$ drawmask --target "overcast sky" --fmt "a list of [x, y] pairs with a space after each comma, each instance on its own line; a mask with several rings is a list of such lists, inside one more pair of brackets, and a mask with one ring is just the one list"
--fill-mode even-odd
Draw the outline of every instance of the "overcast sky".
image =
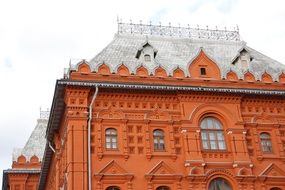
[[145, 23], [151, 22], [156, 25], [160, 20], [164, 26], [170, 22], [174, 26], [178, 26], [179, 22], [183, 26], [197, 26], [214, 28], [217, 27], [223, 29], [226, 25], [227, 29], [232, 29], [238, 25], [242, 39], [251, 47], [280, 62], [285, 63], [284, 45], [285, 41], [285, 0], [273, 0], [269, 1], [261, 0], [180, 0], [173, 1], [163, 0], [140, 1], [128, 0], [106, 0], [102, 1], [88, 0], [73, 1], [69, 0], [0, 0], [0, 7], [0, 113], [0, 182], [2, 186], [2, 170], [11, 167], [13, 147], [23, 147], [35, 125], [38, 117], [40, 108], [50, 108], [52, 101], [56, 79], [63, 78], [63, 69], [68, 67], [70, 59], [80, 58], [91, 59], [111, 41], [117, 29], [117, 20], [118, 16], [126, 22], [132, 21], [138, 23], [140, 19]]

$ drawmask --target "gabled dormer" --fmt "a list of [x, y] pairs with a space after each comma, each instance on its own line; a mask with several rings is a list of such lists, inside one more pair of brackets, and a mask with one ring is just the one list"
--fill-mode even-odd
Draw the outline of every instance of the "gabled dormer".
[[239, 50], [237, 55], [234, 58], [232, 62], [233, 65], [240, 64], [242, 68], [246, 70], [247, 69], [249, 68], [249, 64], [253, 59], [253, 58], [250, 54], [248, 50], [244, 47], [243, 48]]
[[147, 41], [143, 43], [139, 49], [137, 50], [136, 57], [138, 59], [142, 62], [147, 64], [148, 63], [152, 63], [156, 57], [158, 51], [148, 42], [148, 39]]

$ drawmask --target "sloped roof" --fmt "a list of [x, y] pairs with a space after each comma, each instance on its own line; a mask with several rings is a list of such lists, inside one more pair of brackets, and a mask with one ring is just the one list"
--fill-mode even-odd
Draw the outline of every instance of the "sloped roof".
[[22, 155], [25, 156], [27, 160], [31, 160], [29, 159], [34, 155], [38, 157], [40, 161], [42, 160], [46, 143], [46, 139], [45, 137], [47, 125], [48, 120], [43, 118], [37, 120], [37, 124], [29, 138], [24, 147], [25, 148], [20, 149], [18, 148], [14, 149], [13, 154], [13, 161], [17, 161], [18, 157]]
[[[163, 67], [170, 76], [173, 70], [178, 67], [182, 69], [187, 76], [190, 76], [188, 69], [189, 64], [196, 58], [201, 50], [203, 50], [209, 58], [213, 60], [218, 66], [221, 72], [221, 76], [223, 79], [230, 70], [234, 71], [242, 80], [245, 72], [249, 71], [254, 75], [256, 79], [260, 79], [263, 73], [266, 72], [272, 76], [273, 80], [278, 80], [280, 74], [285, 71], [285, 66], [278, 62], [247, 46], [245, 42], [238, 39], [232, 40], [220, 39], [211, 37], [207, 38], [193, 38], [184, 36], [180, 37], [167, 35], [154, 35], [145, 33], [141, 34], [137, 33], [123, 33], [118, 32], [115, 36], [111, 43], [92, 59], [91, 59], [89, 63], [93, 71], [97, 71], [99, 66], [104, 63], [109, 66], [112, 72], [116, 72], [118, 67], [123, 64], [129, 68], [130, 72], [135, 73], [137, 68], [142, 65], [148, 69], [149, 73], [154, 73], [155, 69], [159, 66]], [[157, 51], [157, 55], [154, 62], [145, 63], [138, 59], [136, 57], [137, 52], [145, 42], [150, 43]], [[246, 68], [240, 64], [232, 64], [233, 60], [239, 55], [242, 49], [246, 49], [249, 54], [253, 58]]]

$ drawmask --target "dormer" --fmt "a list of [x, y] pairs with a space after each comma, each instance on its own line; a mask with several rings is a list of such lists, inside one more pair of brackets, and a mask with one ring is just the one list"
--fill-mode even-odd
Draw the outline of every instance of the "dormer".
[[158, 51], [147, 41], [145, 43], [141, 45], [141, 46], [138, 50], [136, 54], [136, 58], [140, 60], [142, 62], [147, 63], [145, 64], [153, 62], [156, 56]]
[[250, 54], [248, 50], [245, 48], [241, 48], [243, 49], [240, 49], [236, 57], [233, 59], [232, 63], [233, 65], [240, 64], [243, 69], [246, 70], [249, 68], [249, 64], [253, 59], [253, 58]]

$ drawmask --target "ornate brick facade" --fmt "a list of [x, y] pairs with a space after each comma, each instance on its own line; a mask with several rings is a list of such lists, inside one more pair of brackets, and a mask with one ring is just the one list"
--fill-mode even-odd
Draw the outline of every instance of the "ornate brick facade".
[[[273, 60], [246, 46], [244, 42], [239, 41], [240, 37], [228, 38], [228, 33], [223, 34], [223, 39], [216, 38], [202, 39], [187, 39], [177, 36], [152, 35], [145, 37], [142, 30], [146, 26], [141, 26], [141, 35], [137, 31], [129, 34], [119, 31], [112, 42], [90, 62], [84, 60], [70, 67], [64, 79], [57, 81], [47, 132], [47, 140], [38, 189], [125, 190], [193, 190], [199, 189], [252, 190], [256, 189], [267, 190], [285, 190], [285, 90], [284, 65]], [[130, 31], [134, 29], [132, 24]], [[162, 30], [158, 28], [152, 31]]]

